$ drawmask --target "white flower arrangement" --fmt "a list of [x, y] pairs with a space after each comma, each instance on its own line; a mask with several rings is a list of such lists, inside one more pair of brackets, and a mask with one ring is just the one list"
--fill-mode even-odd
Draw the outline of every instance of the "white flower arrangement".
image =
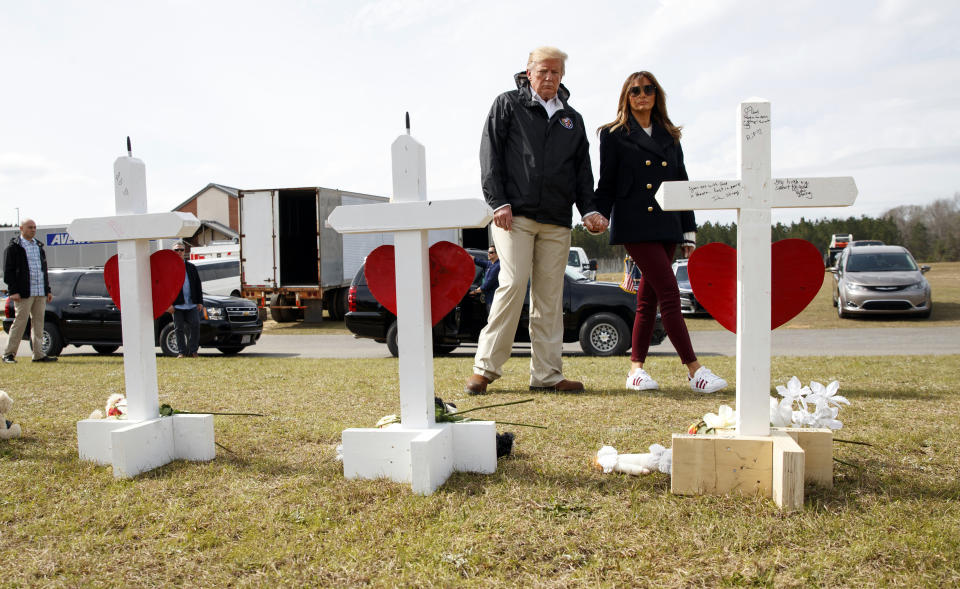
[[[786, 386], [778, 385], [776, 389], [781, 398], [770, 397], [770, 425], [776, 427], [841, 429], [843, 424], [837, 419], [841, 405], [849, 405], [849, 401], [844, 397], [837, 394], [840, 382], [834, 381], [825, 386], [817, 381], [811, 381], [809, 386], [803, 386], [795, 375], [788, 381]], [[721, 405], [717, 414], [709, 413], [688, 428], [688, 433], [693, 434], [703, 433], [708, 434], [734, 429], [736, 417], [733, 409], [726, 405]]]
[[770, 397], [770, 407], [771, 425], [778, 427], [799, 427], [828, 428], [832, 430], [842, 429], [842, 422], [837, 419], [841, 405], [849, 405], [849, 400], [836, 393], [839, 389], [839, 381], [833, 381], [826, 386], [816, 381], [811, 381], [809, 387], [802, 387], [798, 378], [794, 376], [790, 379], [785, 387], [780, 385], [775, 388], [782, 398], [778, 400], [774, 397]]

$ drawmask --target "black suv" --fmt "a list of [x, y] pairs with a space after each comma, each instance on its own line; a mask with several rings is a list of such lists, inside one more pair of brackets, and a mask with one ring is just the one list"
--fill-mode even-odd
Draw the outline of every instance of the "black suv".
[[[564, 277], [563, 292], [563, 342], [579, 342], [584, 353], [593, 356], [610, 356], [624, 354], [631, 346], [631, 331], [635, 313], [636, 302], [635, 295], [625, 292], [616, 284], [588, 280], [576, 269], [568, 266]], [[357, 337], [371, 338], [386, 345], [393, 356], [398, 356], [396, 317], [374, 299], [367, 285], [363, 264], [352, 281], [348, 296], [348, 312], [345, 318], [346, 327]], [[433, 328], [434, 353], [438, 355], [447, 354], [464, 343], [476, 343], [487, 319], [486, 306], [480, 295], [472, 295], [468, 292], [457, 306]], [[528, 313], [529, 291], [515, 337], [515, 342], [529, 342]], [[475, 261], [475, 276], [471, 291], [481, 282], [484, 270], [476, 261], [487, 257], [486, 251], [467, 249]], [[666, 336], [658, 315], [655, 329], [651, 338], [651, 345], [658, 345]]]
[[[79, 269], [50, 269], [49, 278], [54, 299], [46, 305], [42, 350], [48, 356], [58, 356], [65, 345], [91, 345], [100, 354], [111, 354], [122, 345], [121, 313], [107, 292], [102, 268]], [[263, 325], [255, 303], [240, 298], [208, 295], [204, 295], [204, 311], [201, 315], [200, 330], [200, 347], [213, 347], [228, 355], [237, 354], [246, 347], [255, 344], [261, 335]], [[155, 341], [166, 356], [176, 356], [178, 352], [172, 316], [167, 313], [155, 320]], [[3, 330], [8, 334], [14, 318], [14, 302], [8, 298], [4, 308]], [[29, 328], [24, 333], [24, 339], [28, 338]]]

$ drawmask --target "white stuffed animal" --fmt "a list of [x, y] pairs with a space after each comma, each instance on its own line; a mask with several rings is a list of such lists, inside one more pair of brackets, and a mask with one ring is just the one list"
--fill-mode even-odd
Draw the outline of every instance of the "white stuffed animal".
[[13, 423], [6, 419], [6, 414], [12, 407], [13, 401], [6, 392], [0, 390], [0, 439], [11, 439], [20, 437], [22, 432], [19, 424]]
[[598, 452], [594, 460], [594, 465], [604, 473], [616, 472], [633, 475], [645, 475], [658, 470], [666, 474], [671, 474], [672, 460], [672, 449], [668, 449], [659, 444], [654, 444], [649, 447], [650, 452], [639, 454], [619, 454], [616, 449], [610, 446], [603, 446]]

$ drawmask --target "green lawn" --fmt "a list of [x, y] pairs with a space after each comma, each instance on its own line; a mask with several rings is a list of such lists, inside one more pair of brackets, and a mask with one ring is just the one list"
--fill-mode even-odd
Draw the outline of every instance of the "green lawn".
[[[734, 404], [733, 388], [712, 397], [689, 392], [675, 358], [651, 358], [647, 366], [665, 388], [649, 395], [622, 391], [623, 358], [565, 358], [566, 375], [586, 381], [590, 392], [580, 395], [530, 394], [526, 389], [526, 359], [513, 359], [485, 398], [467, 397], [460, 391], [472, 359], [448, 358], [435, 360], [437, 392], [462, 407], [533, 397], [536, 402], [489, 411], [488, 416], [551, 426], [545, 430], [501, 426], [517, 434], [514, 456], [501, 460], [494, 476], [456, 474], [432, 497], [413, 496], [407, 486], [386, 481], [345, 481], [333, 453], [344, 427], [372, 425], [381, 415], [398, 412], [395, 359], [333, 360], [232, 358], [158, 359], [162, 401], [181, 409], [263, 411], [270, 417], [216, 417], [217, 441], [230, 449], [208, 464], [177, 462], [131, 480], [115, 480], [109, 470], [76, 459], [76, 423], [123, 387], [122, 358], [64, 357], [55, 365], [19, 364], [0, 368], [1, 387], [17, 401], [11, 416], [26, 430], [23, 439], [0, 442], [0, 557], [5, 564], [2, 586], [505, 586], [957, 586], [960, 582], [960, 455], [955, 434], [960, 397], [959, 356], [896, 358], [774, 358], [773, 381], [838, 379], [853, 404], [839, 415], [845, 425], [838, 437], [872, 442], [874, 447], [836, 444], [835, 456], [851, 465], [836, 464], [834, 489], [807, 488], [805, 510], [784, 515], [770, 501], [747, 497], [683, 497], [670, 495], [668, 476], [601, 475], [590, 468], [590, 459], [603, 443], [634, 453], [655, 442], [669, 444], [670, 435], [721, 403]], [[722, 374], [734, 375], [734, 358], [713, 358], [710, 365]]]
[[[823, 285], [815, 298], [803, 312], [781, 327], [781, 329], [820, 329], [843, 328], [886, 327], [960, 326], [960, 262], [942, 262], [929, 264], [932, 269], [925, 275], [931, 284], [934, 307], [930, 318], [926, 319], [899, 316], [875, 316], [851, 319], [839, 319], [832, 303], [832, 294], [834, 286], [833, 274], [825, 273]], [[689, 330], [719, 330], [724, 328], [712, 319], [705, 317], [687, 317], [686, 322]], [[620, 283], [623, 274], [603, 274], [597, 279]]]

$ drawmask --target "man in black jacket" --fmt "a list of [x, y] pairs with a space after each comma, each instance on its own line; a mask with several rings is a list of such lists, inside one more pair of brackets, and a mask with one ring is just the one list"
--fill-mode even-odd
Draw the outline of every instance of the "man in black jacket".
[[569, 92], [560, 83], [565, 70], [566, 53], [552, 47], [541, 47], [530, 53], [526, 71], [515, 75], [517, 89], [496, 97], [483, 130], [480, 152], [482, 189], [486, 200], [494, 211], [492, 234], [501, 263], [500, 283], [485, 327], [480, 335], [473, 373], [467, 380], [466, 391], [472, 394], [484, 393], [488, 384], [502, 375], [502, 366], [509, 357], [529, 280], [530, 288], [531, 390], [583, 391], [582, 383], [565, 379], [562, 372], [562, 284], [569, 248], [573, 204], [577, 206], [587, 229], [598, 233], [606, 229], [607, 220], [594, 209], [593, 179], [583, 118], [568, 103]]
[[184, 259], [185, 271], [184, 284], [177, 298], [167, 312], [173, 313], [178, 352], [178, 358], [191, 357], [198, 358], [200, 314], [203, 308], [202, 284], [196, 267], [188, 261], [189, 247], [185, 242], [177, 242], [172, 249]]
[[51, 301], [53, 297], [48, 279], [46, 256], [42, 245], [35, 237], [37, 229], [36, 224], [32, 219], [25, 219], [20, 226], [20, 235], [11, 239], [4, 255], [4, 280], [8, 286], [9, 297], [14, 301], [15, 317], [10, 329], [9, 337], [2, 359], [4, 363], [16, 363], [15, 359], [28, 319], [31, 323], [34, 362], [54, 362], [58, 358], [46, 356], [42, 350], [42, 341], [46, 303]]

